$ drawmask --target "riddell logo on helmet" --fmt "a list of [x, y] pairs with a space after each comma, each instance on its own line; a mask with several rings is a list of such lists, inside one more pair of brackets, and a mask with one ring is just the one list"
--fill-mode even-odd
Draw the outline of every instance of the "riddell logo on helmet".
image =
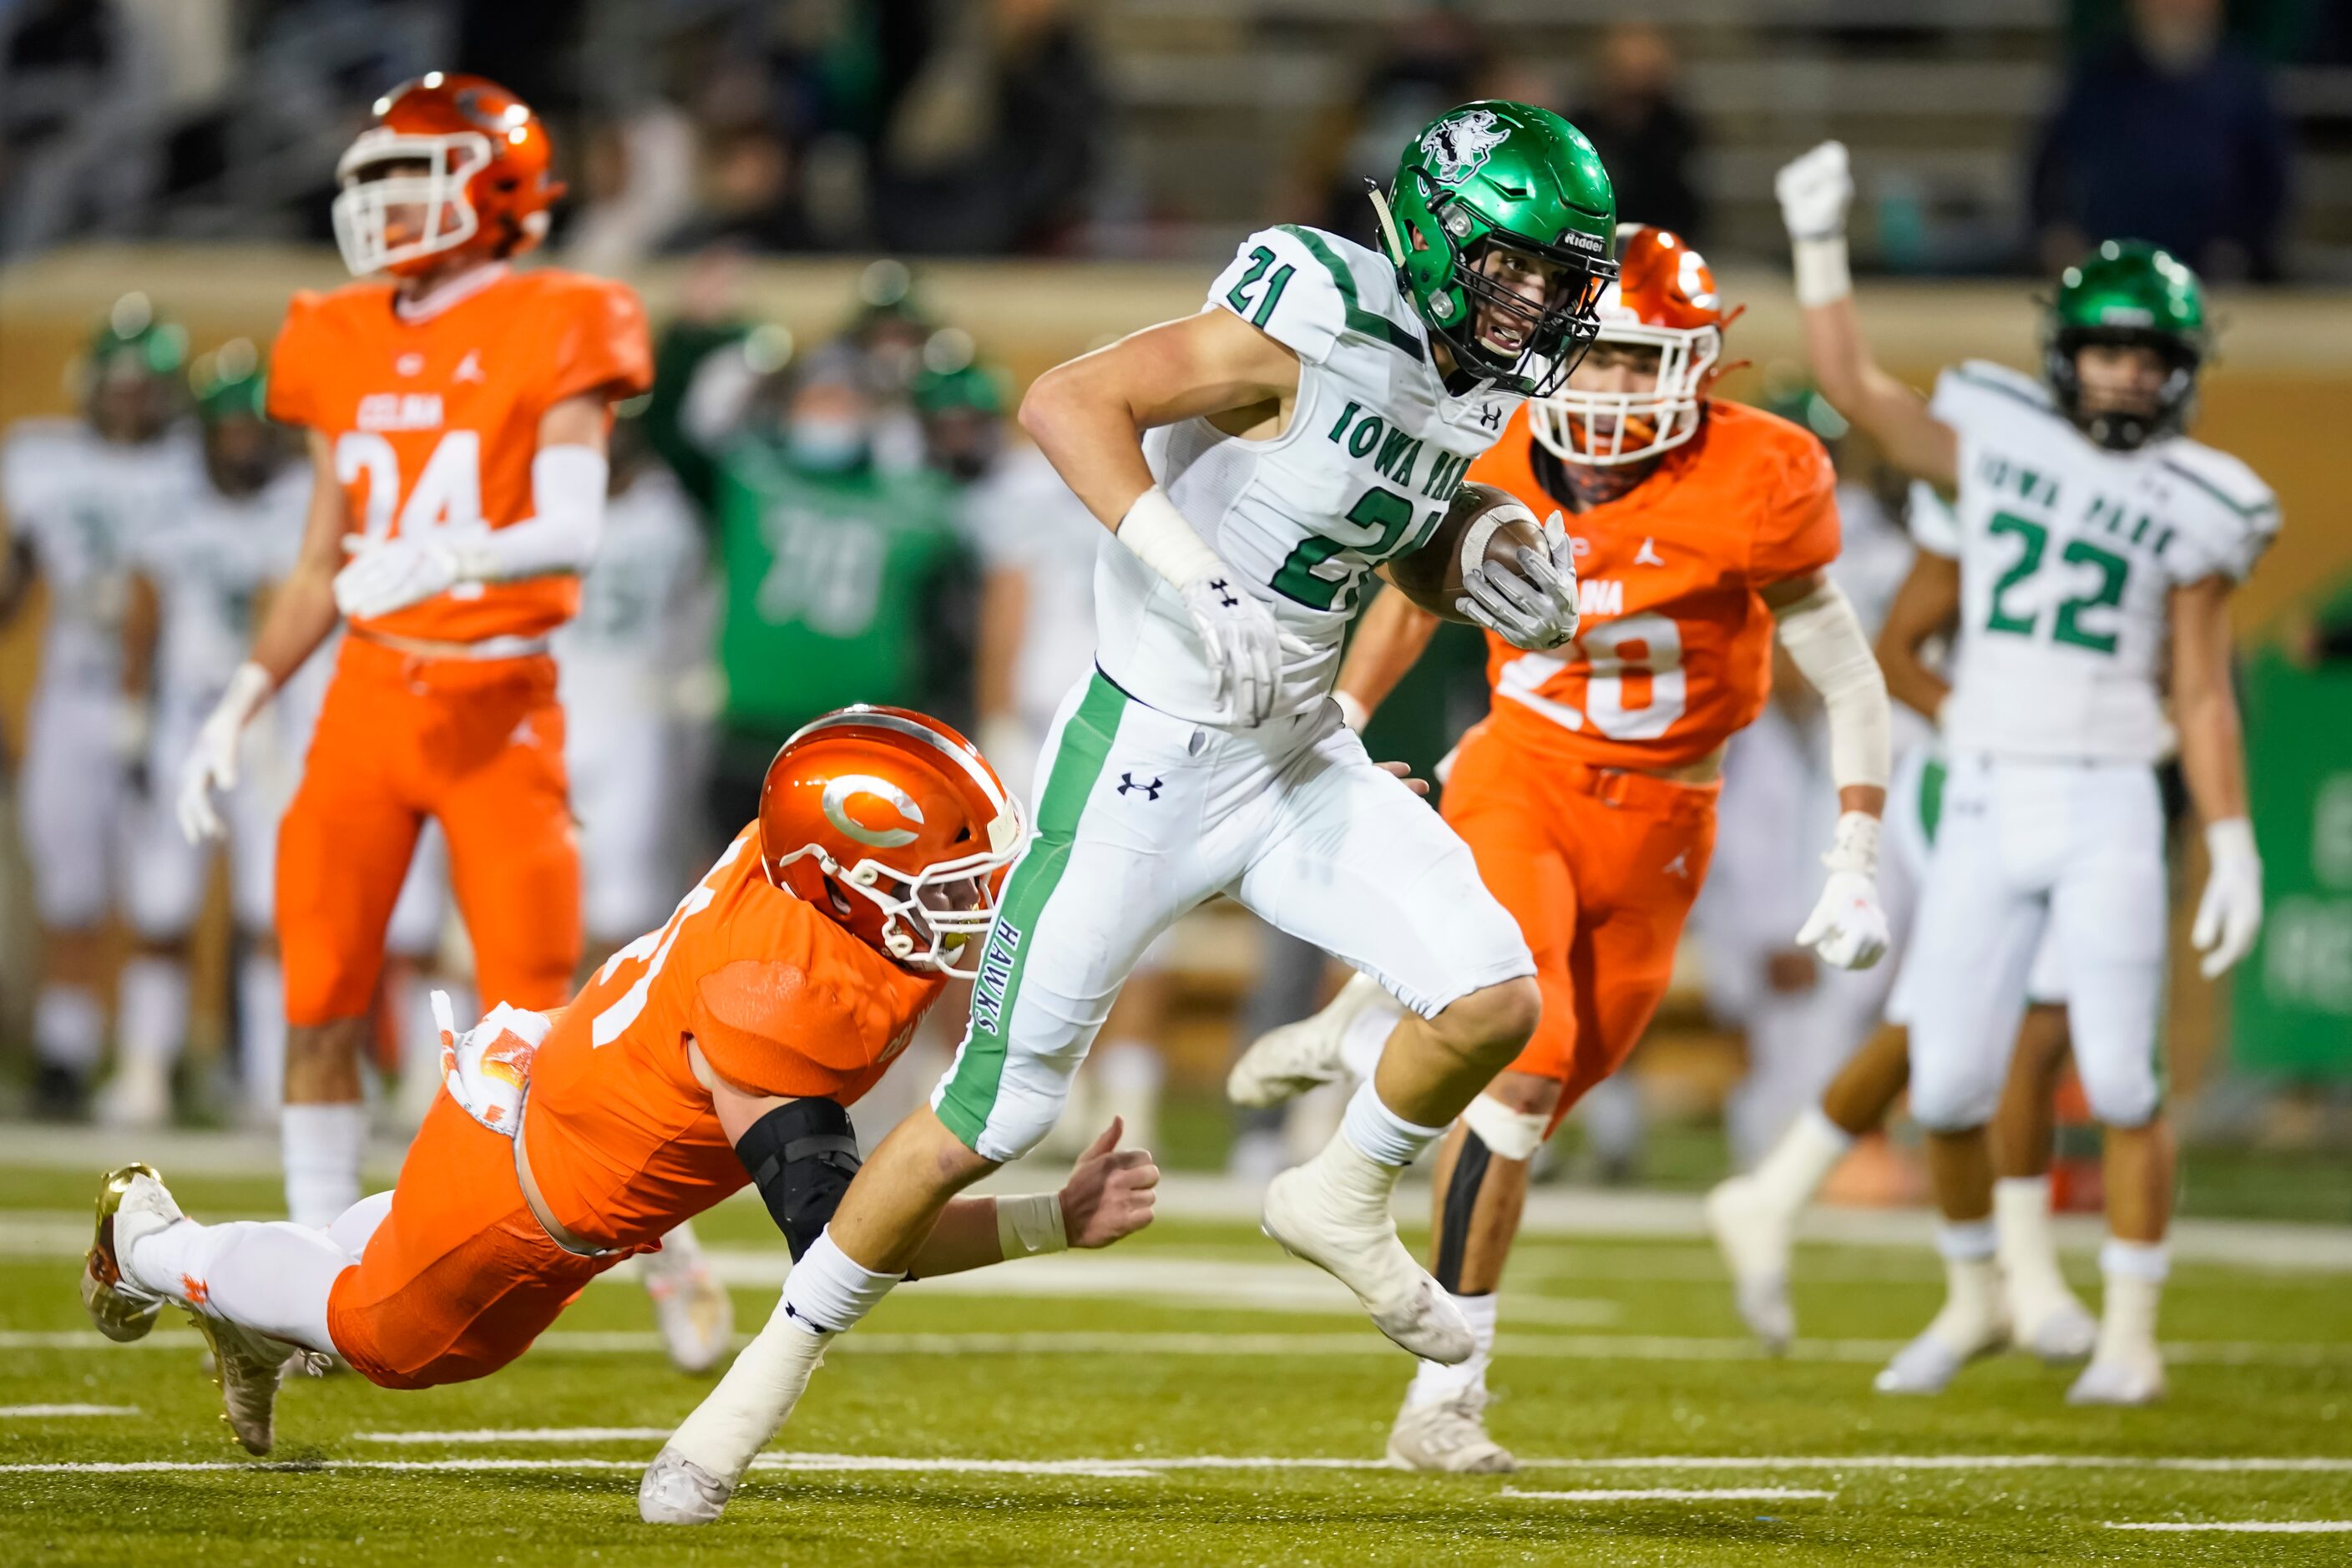
[[919, 834], [903, 827], [868, 827], [850, 816], [848, 806], [853, 797], [863, 795], [878, 799], [897, 810], [903, 817], [919, 826], [925, 824], [925, 816], [917, 803], [895, 783], [872, 774], [842, 774], [827, 783], [821, 799], [821, 807], [828, 822], [844, 835], [862, 844], [879, 848], [899, 847], [913, 842]]
[[1604, 253], [1608, 247], [1601, 238], [1573, 228], [1563, 228], [1558, 236], [1555, 244], [1597, 255]]

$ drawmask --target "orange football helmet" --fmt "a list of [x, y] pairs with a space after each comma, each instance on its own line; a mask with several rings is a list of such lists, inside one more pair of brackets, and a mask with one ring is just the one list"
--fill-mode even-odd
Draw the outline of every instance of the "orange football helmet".
[[332, 218], [339, 248], [353, 274], [412, 274], [452, 252], [502, 259], [529, 250], [548, 232], [550, 207], [564, 188], [551, 177], [551, 146], [546, 130], [530, 108], [508, 90], [481, 77], [435, 71], [394, 88], [372, 105], [376, 122], [359, 135], [339, 161]]
[[948, 724], [903, 709], [858, 705], [824, 715], [793, 734], [772, 763], [762, 786], [759, 822], [762, 858], [770, 878], [905, 967], [972, 978], [978, 972], [978, 948], [966, 966], [956, 961], [991, 925], [1003, 876], [1026, 842], [1026, 829], [1018, 803], [974, 746]]
[[1671, 231], [1641, 225], [1620, 226], [1620, 273], [1601, 299], [1597, 343], [1655, 347], [1660, 356], [1656, 385], [1650, 391], [1620, 393], [1580, 391], [1570, 385], [1528, 405], [1535, 437], [1562, 461], [1610, 467], [1654, 458], [1690, 440], [1699, 428], [1704, 400], [1720, 367], [1724, 330], [1737, 312], [1724, 311], [1711, 269], [1700, 255]]

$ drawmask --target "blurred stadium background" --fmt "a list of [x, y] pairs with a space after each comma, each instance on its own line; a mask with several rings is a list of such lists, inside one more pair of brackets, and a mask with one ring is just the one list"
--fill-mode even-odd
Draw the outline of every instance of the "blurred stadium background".
[[[1828, 135], [1855, 150], [1865, 310], [1884, 361], [1918, 384], [1963, 356], [2034, 365], [2041, 279], [2087, 236], [2136, 233], [2172, 246], [2220, 286], [2221, 336], [2197, 434], [2253, 464], [2284, 501], [2284, 538], [2239, 598], [2252, 772], [2272, 910], [2262, 949], [2218, 990], [2177, 964], [2168, 1047], [2188, 1139], [2187, 1212], [2352, 1222], [2352, 521], [2344, 513], [2342, 431], [2352, 426], [2352, 5], [2322, 0], [0, 0], [0, 422], [74, 412], [74, 360], [119, 297], [141, 291], [204, 353], [238, 336], [267, 345], [291, 291], [344, 279], [326, 230], [334, 160], [383, 87], [438, 66], [490, 75], [547, 116], [572, 189], [550, 248], [557, 260], [638, 283], [665, 337], [660, 408], [735, 364], [743, 388], [677, 427], [708, 451], [738, 423], [776, 433], [787, 408], [757, 392], [812, 363], [855, 363], [885, 422], [904, 415], [915, 368], [992, 367], [1009, 396], [1043, 367], [1128, 329], [1189, 310], [1238, 236], [1279, 218], [1366, 229], [1360, 185], [1435, 110], [1471, 96], [1511, 96], [1559, 108], [1594, 136], [1617, 180], [1623, 216], [1675, 226], [1705, 247], [1745, 314], [1731, 334], [1733, 396], [1800, 397], [1795, 314], [1769, 180], [1780, 162]], [[1667, 1015], [1557, 1163], [1570, 1175], [1696, 1188], [1727, 1168], [1722, 1107], [1748, 1064], [1728, 980], [1692, 942]], [[1247, 1029], [1306, 1011], [1330, 979], [1273, 950], [1247, 915], [1221, 906], [1183, 927], [1158, 981], [1163, 1158], [1215, 1167], [1242, 1147], [1216, 1089]], [[226, 893], [218, 888], [196, 952], [198, 1001], [181, 1095], [184, 1120], [238, 1120]], [[37, 938], [17, 834], [0, 834], [0, 1110], [31, 1101], [27, 1022]], [[1428, 767], [1484, 699], [1467, 635], [1444, 647], [1374, 731], [1375, 748]], [[18, 759], [42, 615], [38, 595], [0, 630], [0, 733]], [[725, 774], [723, 681], [681, 681], [677, 744], [701, 773]], [[675, 889], [719, 829], [705, 780], [677, 779]], [[945, 659], [901, 697], [967, 720], [975, 712], [970, 658]], [[2070, 1207], [2096, 1205], [2095, 1139], [2069, 1134]], [[1911, 1199], [1897, 1153], [1857, 1195]], [[2199, 886], [2194, 832], [2181, 832], [2176, 890]], [[1875, 485], [1869, 452], [1840, 452], [1850, 484]], [[708, 630], [688, 664], [715, 665]]]

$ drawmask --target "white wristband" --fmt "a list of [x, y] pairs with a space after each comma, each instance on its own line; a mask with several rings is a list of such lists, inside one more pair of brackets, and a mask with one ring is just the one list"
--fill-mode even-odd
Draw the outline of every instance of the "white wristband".
[[1224, 568], [1222, 560], [1208, 547], [1160, 486], [1154, 485], [1137, 498], [1115, 531], [1118, 538], [1130, 552], [1171, 584], [1181, 588], [1202, 577]]
[[1059, 1194], [1002, 1196], [995, 1198], [995, 1213], [1003, 1258], [1008, 1260], [1065, 1250], [1068, 1245]]
[[1349, 729], [1360, 734], [1369, 721], [1369, 711], [1361, 701], [1344, 690], [1334, 690], [1333, 700], [1339, 709], [1343, 722]]
[[1882, 826], [1881, 818], [1863, 812], [1846, 811], [1837, 820], [1831, 847], [1821, 858], [1829, 870], [1854, 872], [1874, 880], [1877, 875]]
[[1811, 307], [1831, 304], [1852, 294], [1847, 239], [1842, 235], [1792, 240], [1796, 296], [1801, 306]]
[[241, 731], [268, 700], [276, 689], [277, 682], [263, 667], [248, 659], [234, 672], [215, 710], [216, 714], [233, 714], [236, 726]]
[[2236, 861], [2259, 863], [2259, 851], [2252, 825], [2248, 817], [2240, 816], [2218, 820], [2207, 825], [2204, 833], [2209, 857], [2217, 866]]

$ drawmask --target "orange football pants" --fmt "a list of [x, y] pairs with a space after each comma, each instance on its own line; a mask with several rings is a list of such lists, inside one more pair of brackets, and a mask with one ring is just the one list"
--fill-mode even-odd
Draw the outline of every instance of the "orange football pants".
[[277, 912], [289, 1023], [310, 1026], [366, 1013], [383, 964], [383, 937], [425, 817], [439, 820], [446, 838], [454, 894], [473, 943], [480, 1002], [544, 1009], [565, 1001], [583, 948], [580, 865], [563, 757], [565, 731], [552, 659], [543, 655], [483, 661], [417, 658], [353, 635], [345, 637], [297, 792], [281, 824], [277, 865]]
[[1542, 1001], [1541, 1022], [1510, 1070], [1559, 1080], [1565, 1088], [1548, 1134], [1590, 1089], [1621, 1067], [1641, 1037], [1667, 988], [1682, 927], [1703, 882], [1712, 849], [1718, 784], [1677, 784], [1642, 773], [1546, 758], [1481, 728], [1464, 740], [1444, 793], [1444, 816], [1471, 847], [1486, 886], [1516, 919], [1536, 962]]
[[592, 1278], [620, 1261], [631, 1248], [592, 1258], [567, 1252], [550, 1237], [525, 1202], [515, 1170], [513, 1141], [479, 1124], [446, 1093], [437, 1095], [406, 1156], [389, 1213], [365, 1245], [359, 1264], [341, 1272], [330, 1291], [327, 1325], [336, 1349], [370, 1382], [388, 1388], [415, 1389], [477, 1379], [497, 1371], [522, 1354]]

